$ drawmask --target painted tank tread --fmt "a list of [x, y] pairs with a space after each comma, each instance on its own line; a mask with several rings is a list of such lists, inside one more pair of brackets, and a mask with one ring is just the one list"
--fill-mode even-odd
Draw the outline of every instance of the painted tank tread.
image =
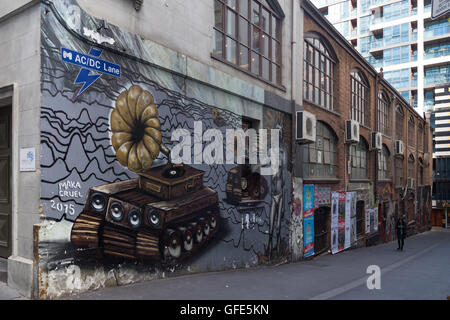
[[[201, 217], [182, 223], [171, 226], [168, 227], [165, 235], [162, 235], [164, 243], [169, 245], [167, 237], [168, 237], [167, 231], [172, 230], [177, 234], [173, 236], [178, 236], [181, 238], [181, 242], [182, 248], [180, 256], [177, 258], [171, 256], [168, 245], [164, 245], [164, 256], [162, 260], [161, 259], [162, 264], [168, 266], [175, 265], [193, 256], [203, 248], [207, 246], [211, 241], [215, 235], [220, 229], [220, 215], [218, 211], [216, 211], [209, 215], [203, 214]], [[211, 225], [207, 236], [204, 231], [202, 234], [202, 239], [200, 242], [196, 241], [196, 232], [199, 224], [206, 222], [208, 221], [201, 218], [209, 218], [215, 217], [216, 225], [212, 230]], [[193, 234], [193, 238], [194, 243], [190, 251], [185, 250], [184, 245], [183, 233], [190, 230]], [[195, 226], [192, 224], [196, 224]]]
[[146, 260], [160, 260], [159, 239], [158, 235], [150, 233], [145, 231], [142, 231], [137, 234], [136, 239], [136, 256], [141, 259]]
[[125, 229], [117, 228], [113, 225], [106, 223], [103, 229], [102, 244], [104, 254], [120, 258], [132, 259], [136, 259], [136, 253], [135, 249], [136, 245], [136, 237], [135, 233]]
[[84, 211], [79, 216], [72, 227], [71, 234], [71, 241], [74, 246], [77, 250], [77, 255], [99, 257], [101, 256], [100, 245], [100, 237], [102, 232], [103, 224], [103, 219], [97, 215]]

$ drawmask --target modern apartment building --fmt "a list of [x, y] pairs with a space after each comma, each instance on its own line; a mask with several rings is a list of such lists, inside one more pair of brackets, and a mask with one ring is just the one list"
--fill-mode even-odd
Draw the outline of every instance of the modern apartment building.
[[434, 105], [434, 87], [450, 81], [450, 23], [448, 14], [433, 20], [431, 16], [431, 0], [312, 0], [314, 4], [322, 13], [367, 60], [379, 71], [383, 68], [383, 75], [421, 115], [425, 112], [431, 112]]
[[433, 206], [432, 222], [434, 226], [450, 228], [450, 142], [450, 83], [438, 85], [435, 89], [435, 105], [433, 113], [431, 115], [431, 125], [434, 130], [433, 143], [433, 185], [432, 208]]

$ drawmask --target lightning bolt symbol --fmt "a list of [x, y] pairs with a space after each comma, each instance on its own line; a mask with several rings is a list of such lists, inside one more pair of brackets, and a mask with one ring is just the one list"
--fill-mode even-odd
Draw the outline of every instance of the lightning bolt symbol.
[[[75, 99], [79, 96], [90, 86], [102, 75], [96, 74], [90, 74], [90, 70], [88, 69], [82, 68], [84, 69], [81, 69], [74, 83], [76, 84], [80, 83], [84, 83], [84, 84], [78, 92], [76, 96], [75, 95]], [[98, 57], [101, 55], [102, 51], [101, 49], [96, 48], [92, 47], [89, 52], [89, 55], [93, 56]]]

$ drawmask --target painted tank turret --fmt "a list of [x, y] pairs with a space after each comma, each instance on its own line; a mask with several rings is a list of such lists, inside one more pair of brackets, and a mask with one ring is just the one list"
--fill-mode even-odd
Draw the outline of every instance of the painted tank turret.
[[[162, 144], [162, 140], [158, 112], [151, 94], [138, 86], [133, 86], [128, 90], [123, 92], [118, 98], [110, 120], [112, 135], [111, 140], [119, 162], [138, 174], [138, 178], [91, 188], [83, 210], [74, 223], [71, 234], [71, 241], [79, 255], [98, 258], [109, 257], [137, 260], [147, 260], [171, 264], [176, 263], [194, 254], [208, 243], [218, 231], [220, 226], [220, 217], [217, 192], [203, 185], [203, 171], [183, 164], [177, 165], [170, 163], [170, 151]], [[161, 166], [151, 167], [161, 151], [169, 158], [168, 163]]]

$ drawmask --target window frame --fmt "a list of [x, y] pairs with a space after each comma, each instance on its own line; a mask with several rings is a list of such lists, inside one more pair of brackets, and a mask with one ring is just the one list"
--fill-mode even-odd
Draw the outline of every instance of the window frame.
[[390, 107], [389, 100], [386, 94], [382, 91], [381, 90], [378, 94], [377, 103], [377, 109], [378, 117], [377, 122], [378, 120], [377, 127], [378, 131], [387, 136], [391, 136], [392, 133], [390, 132], [391, 124], [391, 120]]
[[408, 146], [415, 147], [415, 121], [413, 117], [413, 116], [410, 115], [408, 118]]
[[417, 129], [417, 148], [419, 151], [423, 151], [424, 147], [424, 129], [422, 124], [420, 123], [419, 122]]
[[[405, 142], [403, 139], [404, 135], [404, 124], [405, 114], [402, 106], [398, 105], [397, 105], [396, 109], [395, 118], [395, 124], [396, 130], [395, 134], [396, 140], [401, 140]], [[400, 119], [400, 114], [401, 116], [401, 122]]]
[[[227, 0], [213, 0], [214, 16], [216, 13], [216, 6], [221, 6], [221, 28], [217, 24], [216, 18], [214, 18], [213, 33], [213, 50], [211, 54], [212, 57], [236, 68], [262, 81], [278, 87], [282, 87], [282, 21], [284, 17], [271, 8], [267, 1], [253, 0], [247, 0], [235, 1], [236, 6], [232, 8]], [[228, 56], [227, 44], [229, 38], [229, 43], [233, 44], [234, 57], [232, 61]], [[227, 15], [234, 15], [233, 24], [233, 34], [228, 32], [229, 20]], [[255, 3], [258, 7], [258, 20], [254, 21], [252, 15]], [[246, 16], [241, 10], [241, 5], [243, 1], [247, 1], [247, 9]], [[216, 48], [216, 34], [220, 35], [221, 48]], [[258, 59], [257, 68], [253, 69], [252, 58]], [[268, 24], [263, 24], [264, 13], [268, 14]], [[241, 23], [247, 27], [247, 32], [241, 32]], [[267, 35], [267, 45], [260, 39]], [[264, 65], [268, 63], [267, 78], [265, 71]], [[254, 31], [259, 36], [254, 43]], [[246, 57], [247, 64], [242, 60], [241, 56]], [[263, 46], [268, 50], [263, 50]]]
[[[363, 138], [365, 137], [360, 136], [360, 141], [357, 143], [349, 145], [349, 156], [351, 160], [351, 167], [350, 180], [365, 180], [369, 179], [369, 146], [368, 142]], [[365, 174], [359, 174], [365, 171]], [[364, 151], [364, 157], [362, 156]]]
[[394, 182], [395, 187], [403, 187], [404, 183], [405, 184], [403, 172], [404, 164], [404, 158], [402, 157], [395, 157], [394, 160], [395, 173]]
[[[330, 111], [335, 111], [336, 99], [336, 71], [337, 61], [334, 52], [326, 42], [320, 35], [313, 33], [305, 33], [303, 44], [304, 55], [303, 60], [303, 100]], [[320, 80], [321, 76], [325, 79], [324, 86]], [[321, 66], [323, 60], [323, 70]], [[311, 56], [311, 60], [307, 58]]]
[[415, 158], [413, 154], [411, 153], [408, 158], [408, 173], [406, 177], [415, 179]]
[[382, 149], [378, 157], [378, 179], [381, 180], [391, 180], [389, 179], [390, 173], [390, 157], [391, 155], [389, 150], [385, 144], [382, 144]]
[[370, 122], [369, 115], [369, 105], [370, 99], [369, 95], [370, 89], [368, 82], [364, 74], [361, 70], [357, 69], [352, 69], [350, 73], [350, 111], [351, 119], [358, 121], [361, 125], [368, 126]]
[[[338, 156], [337, 152], [338, 148], [338, 137], [332, 128], [324, 122], [318, 120], [316, 130], [316, 142], [314, 143], [302, 145], [303, 151], [302, 168], [303, 166], [303, 175], [305, 179], [314, 179], [315, 177], [329, 179], [333, 179], [337, 178]], [[334, 175], [324, 175], [323, 173], [326, 166], [330, 168], [326, 172], [330, 172], [334, 171]], [[329, 160], [326, 162], [326, 153], [328, 153]], [[314, 172], [310, 174], [311, 167], [314, 167]], [[321, 162], [318, 161], [319, 153], [320, 151]], [[322, 174], [320, 176], [318, 172], [321, 168]], [[328, 151], [325, 149], [328, 140]], [[311, 151], [316, 152], [311, 155]], [[320, 168], [317, 168], [320, 164]]]

